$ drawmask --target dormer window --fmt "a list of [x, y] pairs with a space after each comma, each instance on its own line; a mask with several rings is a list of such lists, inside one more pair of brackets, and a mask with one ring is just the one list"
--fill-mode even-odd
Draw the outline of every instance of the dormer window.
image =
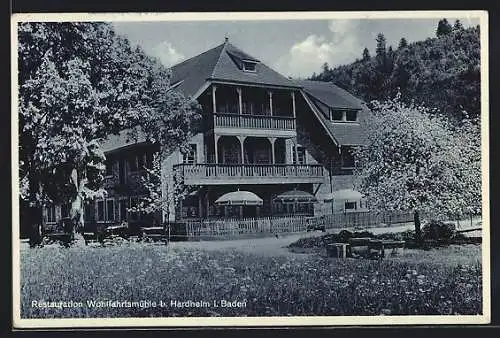
[[347, 111], [346, 114], [346, 121], [351, 122], [356, 122], [357, 120], [357, 111]]
[[339, 110], [333, 110], [332, 113], [332, 120], [335, 121], [342, 121], [343, 119], [343, 111]]
[[338, 110], [332, 109], [330, 112], [330, 117], [331, 121], [336, 122], [358, 122], [358, 111], [354, 110]]
[[250, 72], [256, 72], [256, 62], [248, 61], [243, 60], [242, 65], [242, 67], [243, 71]]

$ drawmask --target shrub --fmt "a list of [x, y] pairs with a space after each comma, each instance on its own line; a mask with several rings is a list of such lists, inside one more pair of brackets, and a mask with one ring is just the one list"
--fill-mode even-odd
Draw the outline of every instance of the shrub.
[[422, 229], [422, 235], [425, 240], [443, 240], [447, 241], [453, 239], [456, 233], [456, 228], [454, 224], [450, 223], [446, 223], [441, 221], [432, 220], [424, 225]]

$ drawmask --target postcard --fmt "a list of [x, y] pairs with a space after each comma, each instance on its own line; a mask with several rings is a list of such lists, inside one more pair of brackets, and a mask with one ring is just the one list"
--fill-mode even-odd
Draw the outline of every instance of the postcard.
[[484, 324], [490, 322], [488, 123], [488, 13], [484, 11], [390, 11], [382, 12], [123, 13], [21, 14], [12, 15], [12, 73], [13, 295], [13, 324], [20, 329], [123, 327], [235, 327], [433, 324]]

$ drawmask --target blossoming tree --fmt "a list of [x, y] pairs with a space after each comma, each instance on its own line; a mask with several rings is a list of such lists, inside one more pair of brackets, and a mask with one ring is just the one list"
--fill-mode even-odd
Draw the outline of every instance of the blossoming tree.
[[71, 203], [71, 216], [75, 225], [83, 226], [83, 201], [103, 194], [102, 183], [105, 157], [99, 144], [110, 135], [125, 129], [144, 132], [151, 141], [162, 140], [162, 144], [172, 147], [186, 135], [184, 131], [191, 115], [184, 116], [192, 104], [190, 100], [168, 90], [170, 83], [170, 72], [156, 60], [148, 56], [138, 48], [132, 48], [127, 40], [115, 34], [111, 25], [104, 23], [22, 23], [18, 24], [19, 100], [19, 166], [21, 197], [32, 208], [39, 211], [47, 203]]
[[403, 104], [398, 96], [393, 100], [381, 103], [373, 101], [373, 114], [367, 123], [367, 134], [365, 146], [356, 149], [357, 166], [356, 173], [360, 181], [360, 190], [366, 194], [370, 207], [377, 209], [394, 210], [411, 210], [414, 215], [415, 230], [417, 240], [421, 240], [421, 213], [427, 213], [435, 216], [456, 217], [472, 207], [479, 212], [481, 198], [480, 135], [478, 123], [465, 119], [461, 125], [455, 125], [436, 112], [420, 106]]

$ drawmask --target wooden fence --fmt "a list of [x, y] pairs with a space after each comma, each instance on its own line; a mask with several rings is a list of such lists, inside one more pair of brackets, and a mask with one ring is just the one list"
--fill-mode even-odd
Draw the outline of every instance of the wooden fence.
[[348, 213], [337, 213], [321, 216], [291, 216], [250, 218], [240, 219], [233, 218], [227, 219], [214, 219], [192, 220], [183, 221], [177, 225], [183, 228], [180, 233], [188, 239], [207, 238], [233, 238], [284, 233], [289, 233], [305, 231], [310, 227], [316, 228], [321, 227], [328, 229], [355, 228], [366, 228], [412, 221], [414, 216], [410, 213], [398, 212], [385, 212], [381, 213], [369, 212], [352, 212]]
[[356, 212], [342, 213], [342, 212], [330, 214], [313, 218], [309, 221], [321, 226], [323, 226], [327, 229], [344, 228], [366, 228], [387, 225], [389, 226], [393, 224], [409, 222], [413, 222], [413, 213], [409, 212], [402, 212], [400, 211], [388, 212], [359, 211], [361, 212]]

